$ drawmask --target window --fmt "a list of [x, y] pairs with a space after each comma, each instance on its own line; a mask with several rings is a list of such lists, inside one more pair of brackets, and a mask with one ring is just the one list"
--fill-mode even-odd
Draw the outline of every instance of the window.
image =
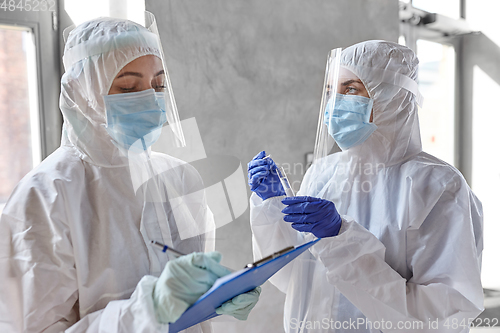
[[496, 96], [500, 96], [500, 85], [495, 82], [483, 71], [475, 65], [473, 75], [473, 141], [472, 154], [473, 158], [472, 171], [472, 183], [474, 191], [483, 204], [484, 216], [484, 236], [485, 250], [483, 254], [482, 281], [485, 288], [500, 290], [500, 267], [498, 263], [498, 255], [500, 251], [500, 245], [497, 239], [500, 234], [500, 210], [498, 206], [498, 190], [500, 186], [500, 156], [496, 147], [500, 139], [498, 127], [500, 120], [500, 113], [494, 101]]
[[455, 73], [455, 54], [454, 47], [442, 44], [419, 39], [417, 42], [417, 55], [419, 59], [419, 88], [424, 98], [424, 105], [419, 111], [419, 117], [423, 150], [439, 158], [454, 166], [454, 118], [455, 109], [454, 105]]
[[460, 18], [460, 0], [438, 0], [440, 1], [432, 0], [413, 0], [412, 5], [417, 8], [429, 12], [433, 13], [437, 13], [451, 18], [456, 19]]
[[[500, 21], [495, 17], [500, 5], [497, 0], [479, 0], [475, 1], [455, 0], [434, 1], [430, 0], [410, 0], [413, 7], [457, 19], [461, 11], [464, 15], [465, 22], [472, 30], [456, 32], [455, 28], [464, 26], [464, 20], [442, 20], [440, 25], [434, 26], [433, 31], [424, 24], [418, 25], [419, 19], [412, 25], [410, 20], [405, 21], [403, 12], [401, 16], [402, 20], [400, 41], [414, 46], [421, 61], [419, 86], [426, 100], [420, 114], [422, 141], [425, 150], [448, 162], [455, 161], [482, 204], [484, 221], [483, 226], [484, 249], [482, 255], [482, 283], [485, 290], [485, 310], [480, 316], [486, 322], [500, 315], [500, 268], [498, 264], [498, 253], [500, 253], [500, 242], [496, 241], [500, 233], [500, 210], [497, 190], [500, 186], [500, 157], [497, 153], [496, 145], [500, 138], [497, 127], [500, 117], [495, 101], [500, 92], [500, 73], [497, 68], [500, 51]], [[450, 160], [450, 153], [454, 150], [458, 154]], [[453, 106], [453, 100], [458, 103]], [[455, 113], [448, 111], [455, 109]]]
[[75, 25], [77, 25], [87, 20], [100, 16], [106, 16], [121, 17], [129, 19], [133, 21], [141, 23], [144, 19], [145, 2], [141, 0], [90, 0], [86, 1], [74, 0], [65, 0], [64, 3], [65, 9], [71, 18]]
[[[498, 127], [500, 120], [500, 115], [496, 100], [500, 93], [500, 76], [498, 70], [498, 54], [500, 46], [500, 21], [496, 18], [500, 4], [497, 0], [477, 0], [467, 2], [466, 18], [473, 28], [482, 31], [474, 36], [469, 36], [466, 52], [467, 69], [472, 75], [472, 81], [470, 94], [472, 111], [472, 174], [471, 179], [474, 192], [482, 202], [484, 214], [484, 244], [482, 274], [483, 287], [489, 289], [500, 290], [500, 267], [498, 263], [498, 255], [500, 251], [500, 243], [498, 239], [500, 232], [500, 208], [498, 204], [500, 180], [500, 159], [496, 147], [500, 138]], [[500, 298], [497, 294], [497, 317], [500, 312]]]
[[0, 50], [0, 71], [2, 78], [0, 85], [0, 139], [3, 144], [0, 153], [0, 213], [13, 189], [22, 177], [41, 161], [41, 151], [39, 114], [38, 105], [36, 57], [34, 39], [31, 29], [16, 26], [0, 25], [0, 41], [3, 46]]

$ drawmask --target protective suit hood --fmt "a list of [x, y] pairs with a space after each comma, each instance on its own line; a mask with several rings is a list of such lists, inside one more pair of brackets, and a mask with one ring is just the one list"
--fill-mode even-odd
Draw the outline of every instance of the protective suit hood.
[[340, 65], [354, 73], [364, 84], [373, 100], [373, 121], [378, 128], [364, 143], [341, 153], [343, 158], [349, 160], [353, 158], [367, 162], [382, 163], [388, 166], [401, 162], [422, 151], [417, 111], [417, 104], [421, 104], [422, 98], [418, 92], [417, 82], [418, 60], [414, 52], [406, 47], [392, 42], [375, 40], [359, 43], [349, 47], [342, 51]]
[[65, 70], [61, 83], [60, 105], [64, 118], [62, 145], [69, 143], [77, 148], [83, 160], [101, 166], [116, 166], [128, 164], [126, 158], [112, 142], [110, 137], [105, 128], [106, 120], [104, 102], [102, 96], [107, 94], [115, 77], [124, 66], [137, 58], [147, 55], [154, 55], [162, 58], [158, 39], [155, 34], [137, 23], [113, 18], [99, 18], [82, 24], [70, 32], [65, 47], [63, 59]]

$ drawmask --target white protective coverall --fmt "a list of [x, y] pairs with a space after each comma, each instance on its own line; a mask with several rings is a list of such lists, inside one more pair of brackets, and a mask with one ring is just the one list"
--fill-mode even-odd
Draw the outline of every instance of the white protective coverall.
[[[156, 280], [168, 260], [167, 255], [152, 248], [148, 240], [155, 237], [183, 252], [210, 251], [214, 249], [213, 216], [207, 205], [201, 178], [195, 169], [177, 159], [158, 153], [152, 153], [151, 158], [154, 171], [168, 199], [159, 204], [166, 213], [169, 222], [160, 222], [154, 212], [155, 203], [144, 200], [146, 185], [136, 188], [133, 182], [143, 161], [139, 158], [133, 162], [115, 147], [104, 127], [105, 113], [102, 95], [106, 95], [116, 74], [129, 62], [143, 55], [160, 55], [157, 45], [151, 46], [146, 43], [156, 38], [147, 29], [129, 21], [102, 18], [82, 24], [72, 31], [66, 44], [64, 60], [66, 71], [62, 79], [60, 105], [64, 118], [64, 128], [61, 146], [21, 180], [5, 206], [0, 222], [0, 332], [168, 332], [168, 325], [159, 324], [155, 317], [152, 293]], [[203, 225], [206, 232], [187, 238], [180, 237], [179, 227], [187, 224], [196, 224], [193, 229]], [[190, 327], [186, 332], [211, 332], [210, 323]], [[120, 41], [127, 47], [120, 48]], [[107, 51], [105, 45], [112, 45]]]
[[[373, 116], [378, 129], [363, 143], [345, 151], [332, 154], [312, 165], [305, 175], [298, 194], [322, 198], [334, 202], [343, 221], [339, 236], [323, 239], [308, 252], [292, 262], [270, 279], [280, 291], [286, 293], [284, 324], [286, 332], [468, 332], [468, 322], [476, 317], [483, 309], [483, 295], [480, 277], [481, 255], [483, 247], [481, 203], [472, 192], [460, 172], [441, 160], [422, 151], [415, 95], [393, 84], [396, 72], [416, 81], [418, 60], [412, 51], [395, 43], [380, 41], [369, 41], [352, 46], [342, 51], [341, 65], [360, 78], [374, 101]], [[288, 246], [305, 242], [314, 236], [296, 231], [283, 219], [281, 197], [273, 197], [263, 201], [254, 192], [251, 197], [251, 215], [254, 255], [257, 259]]]

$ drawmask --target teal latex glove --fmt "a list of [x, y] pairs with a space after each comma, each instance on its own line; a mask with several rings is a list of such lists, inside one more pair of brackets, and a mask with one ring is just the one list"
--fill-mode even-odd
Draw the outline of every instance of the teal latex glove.
[[246, 320], [250, 312], [256, 304], [259, 298], [262, 288], [258, 287], [246, 293], [241, 294], [224, 303], [218, 308], [216, 310], [216, 314], [223, 314], [230, 315], [234, 317], [239, 320]]
[[211, 288], [213, 284], [218, 278], [231, 273], [227, 268], [219, 264], [221, 259], [221, 254], [217, 252], [211, 252], [207, 253], [192, 253], [168, 262], [156, 283], [153, 293], [155, 312], [157, 320], [161, 323], [171, 323], [176, 321], [188, 307], [197, 301], [199, 297]]

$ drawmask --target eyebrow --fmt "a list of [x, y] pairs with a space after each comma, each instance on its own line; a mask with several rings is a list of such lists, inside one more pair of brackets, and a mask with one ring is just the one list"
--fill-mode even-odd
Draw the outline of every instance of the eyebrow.
[[[125, 72], [116, 77], [119, 78], [129, 75], [131, 76], [135, 76], [141, 78], [144, 76], [141, 73], [137, 72]], [[156, 73], [155, 77], [166, 73], [164, 71], [163, 69]]]
[[361, 84], [363, 83], [359, 80], [358, 80], [350, 79], [352, 80], [348, 80], [340, 84], [343, 86], [346, 86], [353, 83], [357, 83]]
[[125, 72], [121, 74], [116, 78], [119, 78], [130, 75], [130, 76], [134, 76], [142, 78], [144, 76], [140, 73], [136, 72]]

